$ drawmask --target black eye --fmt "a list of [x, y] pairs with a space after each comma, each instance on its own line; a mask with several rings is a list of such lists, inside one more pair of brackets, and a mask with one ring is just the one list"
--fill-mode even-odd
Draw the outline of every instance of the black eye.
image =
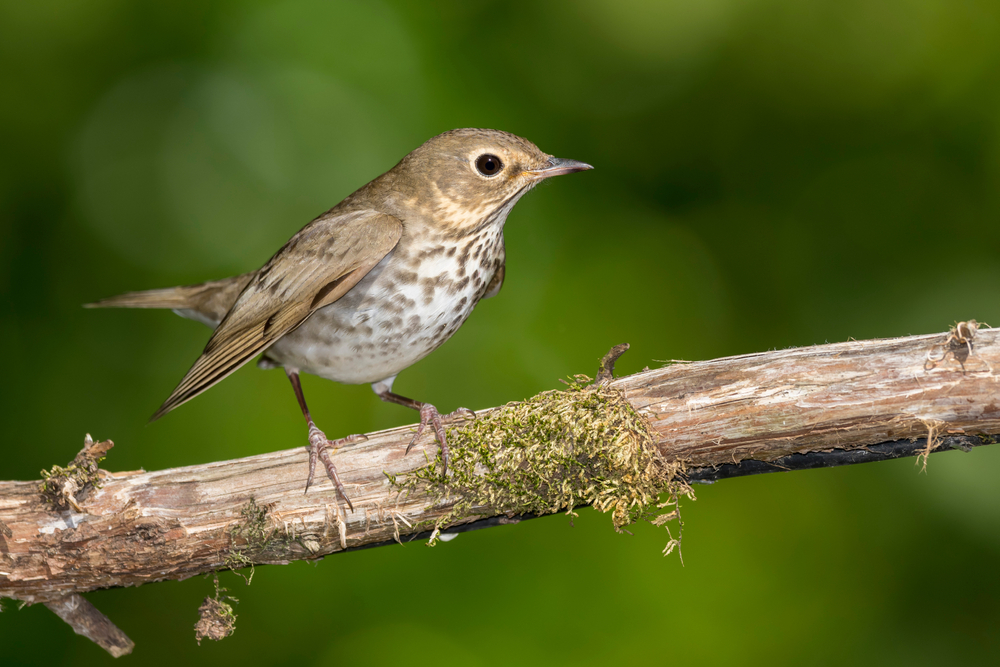
[[479, 172], [485, 176], [492, 176], [500, 172], [503, 168], [503, 164], [497, 156], [490, 154], [485, 154], [478, 157], [476, 161], [476, 166]]

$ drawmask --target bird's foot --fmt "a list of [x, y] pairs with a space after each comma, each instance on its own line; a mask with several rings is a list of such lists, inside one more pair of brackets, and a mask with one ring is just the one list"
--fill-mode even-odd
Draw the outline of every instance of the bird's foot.
[[305, 491], [307, 492], [313, 481], [317, 459], [322, 460], [328, 476], [341, 496], [348, 505], [353, 513], [354, 509], [339, 478], [337, 471], [331, 459], [329, 449], [339, 447], [346, 444], [351, 444], [367, 440], [365, 435], [352, 435], [336, 440], [329, 440], [325, 434], [311, 421], [308, 422], [309, 430], [309, 472]]
[[476, 419], [475, 413], [467, 408], [459, 408], [449, 414], [441, 415], [433, 404], [423, 403], [420, 408], [420, 422], [416, 432], [406, 450], [406, 455], [416, 443], [429, 424], [432, 428], [440, 444], [443, 464], [442, 474], [446, 474], [450, 461], [449, 451], [444, 426], [445, 422], [468, 418]]

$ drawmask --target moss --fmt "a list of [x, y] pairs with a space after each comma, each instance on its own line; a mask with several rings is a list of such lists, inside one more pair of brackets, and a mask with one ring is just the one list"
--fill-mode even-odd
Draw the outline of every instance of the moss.
[[[244, 578], [247, 585], [250, 585], [255, 572], [254, 561], [244, 549], [231, 549], [225, 556], [223, 563], [227, 569]], [[249, 567], [251, 573], [247, 576], [237, 571]]]
[[[438, 504], [452, 506], [433, 526], [432, 546], [441, 528], [457, 520], [478, 516], [531, 514], [539, 515], [562, 511], [572, 513], [574, 508], [589, 504], [601, 512], [611, 512], [614, 529], [622, 533], [626, 526], [642, 519], [660, 525], [677, 516], [678, 496], [692, 494], [682, 476], [683, 464], [662, 459], [644, 420], [625, 399], [621, 392], [605, 383], [590, 384], [587, 376], [577, 375], [564, 391], [547, 391], [528, 400], [507, 404], [460, 428], [448, 429], [451, 463], [447, 476], [440, 473], [441, 455], [428, 465], [399, 479], [390, 476], [391, 483], [404, 495], [424, 488]], [[663, 491], [669, 496], [665, 503], [658, 502]], [[680, 543], [672, 538], [667, 552]], [[663, 507], [674, 507], [674, 511], [665, 514]]]
[[[271, 545], [277, 531], [272, 524], [269, 507], [258, 503], [253, 495], [240, 510], [240, 519], [228, 528], [232, 545], [225, 557], [223, 562], [226, 567], [235, 573], [242, 575], [236, 571], [247, 567], [251, 568], [250, 576], [243, 576], [247, 584], [251, 583], [254, 572], [254, 555], [258, 556]], [[234, 546], [238, 542], [242, 542], [241, 547]]]
[[230, 538], [245, 540], [246, 544], [255, 549], [262, 550], [268, 546], [276, 531], [273, 527], [270, 518], [270, 512], [268, 507], [257, 503], [255, 497], [251, 495], [248, 501], [240, 510], [240, 521], [229, 527]]
[[233, 634], [235, 630], [236, 615], [230, 602], [239, 603], [236, 598], [226, 595], [227, 589], [220, 587], [217, 574], [214, 579], [215, 589], [215, 597], [205, 597], [203, 604], [199, 608], [199, 619], [195, 626], [196, 640], [200, 646], [201, 640], [207, 638], [215, 641], [219, 641]]
[[100, 472], [99, 465], [114, 444], [110, 441], [95, 442], [88, 433], [85, 437], [84, 447], [66, 467], [54, 465], [50, 470], [41, 470], [42, 481], [39, 485], [39, 490], [46, 502], [56, 510], [67, 510], [71, 508], [78, 512], [84, 512], [76, 498], [91, 488], [100, 488]]

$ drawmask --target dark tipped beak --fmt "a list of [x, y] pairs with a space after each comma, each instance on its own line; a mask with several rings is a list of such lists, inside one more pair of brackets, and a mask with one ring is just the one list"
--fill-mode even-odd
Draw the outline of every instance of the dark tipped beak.
[[547, 166], [540, 169], [525, 172], [538, 180], [554, 176], [594, 169], [591, 165], [579, 161], [557, 158], [550, 158]]

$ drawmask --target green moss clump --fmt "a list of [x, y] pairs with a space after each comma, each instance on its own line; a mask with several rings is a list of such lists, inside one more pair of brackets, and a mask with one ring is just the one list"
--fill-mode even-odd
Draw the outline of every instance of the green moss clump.
[[[240, 509], [240, 520], [229, 527], [228, 531], [233, 544], [230, 548], [223, 561], [225, 566], [235, 573], [243, 575], [235, 571], [247, 567], [251, 568], [250, 576], [243, 576], [247, 584], [251, 583], [254, 572], [254, 561], [250, 554], [260, 554], [270, 546], [277, 531], [272, 525], [269, 507], [258, 503], [252, 495], [247, 503]], [[243, 543], [241, 547], [234, 546], [238, 541]]]
[[255, 549], [261, 550], [267, 547], [275, 533], [269, 517], [269, 507], [258, 504], [254, 496], [251, 496], [247, 503], [240, 510], [241, 520], [228, 528], [232, 540], [241, 539], [246, 541], [247, 545]]
[[[244, 578], [247, 585], [250, 585], [255, 571], [254, 562], [244, 549], [234, 548], [227, 553], [224, 559], [223, 563], [227, 569]], [[247, 567], [251, 569], [249, 576], [245, 576], [237, 571]]]
[[[691, 490], [681, 476], [683, 464], [664, 461], [655, 445], [646, 423], [620, 392], [606, 383], [592, 384], [587, 376], [577, 375], [565, 391], [549, 390], [528, 400], [505, 405], [460, 428], [448, 429], [451, 464], [447, 475], [441, 475], [441, 454], [429, 465], [400, 479], [390, 476], [390, 482], [404, 494], [423, 488], [440, 504], [451, 504], [451, 509], [434, 524], [434, 536], [449, 523], [469, 517], [502, 514], [547, 514], [589, 504], [602, 512], [611, 512], [614, 530], [622, 532], [627, 525], [643, 519], [661, 526], [666, 520], [657, 517], [676, 517], [675, 511], [665, 515], [661, 508], [677, 505], [678, 495], [691, 495]], [[670, 493], [666, 503], [657, 503], [662, 491]]]

